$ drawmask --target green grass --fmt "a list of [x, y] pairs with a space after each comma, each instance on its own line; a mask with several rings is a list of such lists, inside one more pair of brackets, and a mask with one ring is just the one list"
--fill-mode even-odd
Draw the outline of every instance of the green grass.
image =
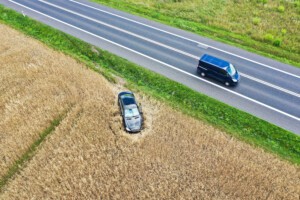
[[53, 120], [48, 128], [41, 133], [39, 139], [36, 140], [21, 157], [10, 167], [9, 171], [5, 175], [1, 177], [0, 182], [0, 192], [1, 192], [3, 188], [9, 180], [11, 178], [20, 170], [25, 163], [33, 157], [35, 151], [40, 144], [44, 141], [45, 137], [51, 133], [60, 123], [62, 119], [62, 116], [59, 116], [57, 119]]
[[[179, 110], [198, 119], [203, 120], [250, 144], [261, 147], [267, 151], [278, 155], [284, 159], [288, 160], [293, 163], [300, 164], [300, 138], [292, 133], [263, 120], [199, 93], [181, 84], [159, 75], [119, 57], [98, 48], [99, 54], [92, 51], [91, 45], [73, 37], [65, 34], [46, 25], [40, 23], [27, 17], [24, 18], [21, 14], [0, 5], [0, 22], [4, 23], [28, 35], [41, 41], [55, 49], [72, 56], [95, 70], [100, 72], [105, 71], [106, 77], [110, 80], [115, 81], [110, 73], [113, 73], [122, 77], [128, 81], [128, 87], [133, 90], [138, 90], [143, 92], [170, 105], [174, 108]], [[101, 66], [104, 70], [96, 70], [95, 65]]]
[[[92, 1], [134, 14], [172, 26], [198, 34], [207, 37], [257, 53], [295, 66], [300, 67], [300, 16], [296, 6], [288, 1], [281, 2], [280, 0], [268, 1], [264, 1], [220, 0], [216, 1], [200, 0], [164, 1], [150, 0], [146, 1], [140, 0], [113, 0], [109, 1], [105, 0], [92, 0]], [[281, 38], [280, 46], [277, 42], [265, 42], [264, 37], [267, 34], [271, 34], [277, 38]], [[285, 12], [279, 12], [278, 7], [282, 3], [285, 7]], [[287, 29], [286, 34], [282, 38], [281, 29]], [[259, 22], [252, 19], [260, 19]]]

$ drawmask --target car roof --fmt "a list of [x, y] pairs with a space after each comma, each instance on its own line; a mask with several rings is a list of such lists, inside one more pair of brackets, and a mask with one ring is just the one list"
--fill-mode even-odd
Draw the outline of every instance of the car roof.
[[213, 65], [223, 69], [226, 70], [226, 68], [231, 64], [228, 62], [215, 57], [211, 56], [207, 54], [205, 54], [200, 58], [200, 62], [201, 61], [208, 63], [213, 64]]

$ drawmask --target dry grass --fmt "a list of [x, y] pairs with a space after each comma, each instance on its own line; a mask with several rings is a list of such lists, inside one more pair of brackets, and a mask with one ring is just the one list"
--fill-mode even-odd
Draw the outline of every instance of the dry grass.
[[[24, 36], [0, 24], [0, 83], [0, 114], [1, 118], [0, 123], [0, 176], [7, 172], [8, 168], [37, 138], [42, 131], [50, 125], [50, 121], [66, 110], [69, 105], [74, 101], [74, 93], [77, 93], [76, 88], [67, 86], [72, 83], [76, 83], [76, 76], [70, 77], [65, 82], [64, 78], [66, 74], [61, 72], [66, 70], [57, 67], [60, 63], [63, 67], [67, 62], [60, 59], [61, 54], [50, 51], [37, 42], [24, 37]], [[72, 70], [71, 62], [67, 70]]]
[[[19, 139], [34, 135], [33, 140], [39, 132], [33, 128], [46, 126], [52, 117], [63, 111], [73, 102], [73, 106], [61, 123], [40, 146], [32, 160], [9, 183], [0, 195], [0, 199], [159, 199], [299, 199], [300, 189], [300, 172], [299, 168], [234, 139], [210, 126], [175, 111], [141, 94], [137, 94], [138, 101], [142, 102], [146, 119], [146, 128], [138, 135], [129, 135], [124, 131], [117, 104], [116, 95], [119, 91], [125, 90], [122, 84], [114, 85], [110, 84], [99, 75], [84, 68], [71, 59], [50, 50], [40, 44], [1, 25], [0, 34], [4, 31], [16, 36], [6, 47], [1, 49], [0, 56], [7, 58], [5, 63], [1, 61], [1, 82], [9, 82], [2, 73], [10, 74], [11, 80], [19, 80], [19, 84], [7, 84], [1, 88], [1, 114], [6, 110], [7, 105], [14, 108], [14, 115], [8, 114], [11, 123], [5, 122], [0, 124], [1, 143], [4, 150], [0, 156], [19, 155], [21, 146], [28, 146], [31, 141]], [[14, 107], [12, 102], [16, 102], [21, 98], [32, 98], [33, 93], [29, 90], [40, 95], [27, 104], [22, 103], [20, 107]], [[27, 124], [20, 119], [20, 113], [27, 109], [30, 116]], [[35, 50], [35, 54], [23, 59], [21, 55], [15, 54], [12, 48], [21, 49], [22, 55], [26, 56]], [[9, 126], [18, 131], [7, 134], [10, 128], [2, 129]], [[4, 139], [15, 132], [14, 140]], [[19, 64], [19, 70], [9, 70]], [[7, 52], [11, 52], [14, 56], [9, 57]], [[26, 69], [32, 65], [32, 72]], [[40, 84], [33, 84], [38, 80]], [[40, 87], [49, 89], [41, 90]], [[58, 99], [57, 103], [52, 99]], [[23, 96], [18, 95], [21, 91]], [[4, 41], [9, 39], [5, 37]]]

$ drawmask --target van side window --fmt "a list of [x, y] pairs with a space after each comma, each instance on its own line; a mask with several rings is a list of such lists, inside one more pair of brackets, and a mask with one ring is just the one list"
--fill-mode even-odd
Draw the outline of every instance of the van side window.
[[202, 61], [199, 61], [200, 66], [207, 68], [209, 67], [208, 64]]
[[211, 70], [212, 70], [217, 73], [219, 73], [219, 68], [214, 66], [210, 66]]
[[227, 72], [225, 70], [221, 69], [220, 70], [220, 74], [225, 75], [223, 76], [227, 76]]

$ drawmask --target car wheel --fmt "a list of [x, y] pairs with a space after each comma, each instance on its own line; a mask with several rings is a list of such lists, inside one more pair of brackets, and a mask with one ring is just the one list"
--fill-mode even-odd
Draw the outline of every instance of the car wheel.
[[226, 81], [225, 84], [227, 86], [231, 85], [229, 83], [229, 82]]
[[203, 72], [201, 72], [201, 76], [204, 77], [207, 75]]

